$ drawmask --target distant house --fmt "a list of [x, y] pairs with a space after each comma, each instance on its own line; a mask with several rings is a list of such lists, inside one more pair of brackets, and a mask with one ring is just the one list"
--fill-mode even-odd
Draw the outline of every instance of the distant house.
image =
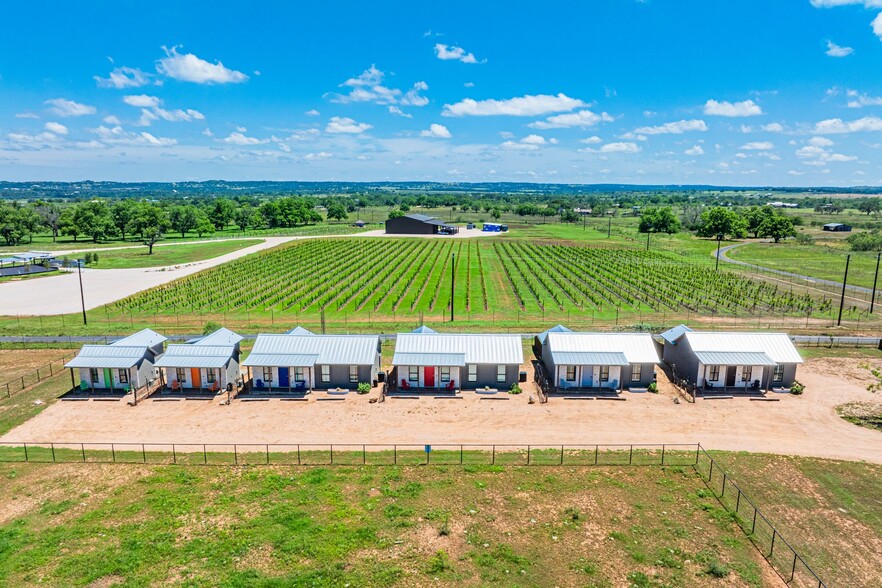
[[789, 388], [795, 379], [797, 366], [804, 361], [786, 333], [701, 332], [688, 330], [671, 340], [665, 340], [664, 356], [678, 376], [701, 388], [748, 389]]
[[146, 329], [108, 345], [84, 345], [76, 357], [64, 366], [71, 370], [71, 387], [76, 387], [74, 370], [78, 371], [81, 392], [119, 393], [123, 394], [146, 385], [156, 378], [157, 372], [155, 365], [158, 357], [162, 356], [165, 337], [149, 329]]
[[655, 367], [659, 360], [658, 352], [652, 336], [647, 333], [604, 333], [551, 331], [547, 333], [541, 359], [549, 387], [556, 391], [603, 389], [620, 390], [627, 388], [645, 388], [655, 380]]
[[221, 328], [210, 335], [192, 340], [184, 344], [170, 344], [163, 356], [157, 360], [155, 366], [163, 371], [165, 386], [172, 391], [194, 390], [216, 392], [236, 385], [240, 378], [240, 369], [239, 365], [241, 336], [225, 328]]
[[521, 338], [515, 335], [467, 334], [442, 334], [424, 328], [418, 332], [405, 333], [397, 335], [395, 351], [392, 362], [393, 370], [390, 381], [394, 389], [429, 389], [453, 391], [460, 389], [494, 388], [498, 390], [511, 388], [518, 380], [520, 368], [524, 360]]
[[251, 392], [278, 392], [285, 393], [336, 388], [354, 389], [361, 383], [375, 381], [380, 370], [380, 341], [378, 336], [360, 335], [314, 335], [302, 328], [303, 334], [262, 334], [258, 335], [251, 353], [241, 364], [247, 368], [246, 378]]
[[852, 232], [852, 226], [841, 223], [827, 223], [822, 226], [822, 230], [826, 231], [835, 232]]
[[386, 234], [452, 234], [458, 232], [458, 227], [448, 224], [437, 218], [421, 214], [410, 214], [395, 218], [391, 218], [386, 221]]

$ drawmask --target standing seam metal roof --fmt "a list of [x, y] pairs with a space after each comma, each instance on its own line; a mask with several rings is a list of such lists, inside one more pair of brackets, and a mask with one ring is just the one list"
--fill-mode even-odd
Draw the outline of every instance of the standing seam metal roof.
[[700, 364], [707, 365], [744, 366], [773, 366], [777, 364], [764, 352], [743, 352], [702, 351], [694, 353]]
[[193, 342], [192, 345], [207, 346], [215, 346], [219, 345], [224, 346], [234, 345], [242, 341], [245, 338], [230, 330], [225, 328], [221, 328], [214, 332]]
[[66, 364], [66, 368], [129, 368], [138, 364], [145, 356], [147, 352], [146, 347], [141, 347], [106, 345], [84, 345], [76, 357]]
[[400, 333], [396, 340], [396, 354], [462, 354], [467, 364], [522, 364], [524, 360], [522, 342], [520, 336], [516, 335], [416, 333]]
[[574, 332], [568, 333], [550, 332], [547, 337], [547, 345], [552, 354], [562, 352], [619, 352], [623, 354], [629, 363], [656, 363], [660, 361], [655, 343], [651, 335], [647, 333], [604, 333]]
[[335, 365], [365, 365], [375, 363], [379, 342], [379, 336], [357, 335], [301, 335], [279, 334], [262, 334], [257, 336], [252, 352], [242, 365], [262, 365], [256, 362], [258, 356], [295, 356], [314, 355], [318, 357], [313, 363]]
[[555, 365], [573, 365], [596, 366], [626, 366], [630, 364], [624, 354], [620, 352], [571, 352], [567, 351], [559, 352], [552, 351], [552, 359]]
[[215, 368], [224, 367], [233, 357], [235, 350], [234, 345], [171, 344], [166, 351], [157, 361], [154, 365], [158, 367], [181, 367], [204, 368]]
[[696, 332], [684, 333], [693, 353], [706, 352], [763, 352], [776, 363], [802, 363], [803, 361], [788, 335], [784, 333], [755, 333], [733, 332]]
[[148, 328], [121, 339], [110, 344], [112, 346], [137, 346], [152, 347], [167, 340], [167, 338]]

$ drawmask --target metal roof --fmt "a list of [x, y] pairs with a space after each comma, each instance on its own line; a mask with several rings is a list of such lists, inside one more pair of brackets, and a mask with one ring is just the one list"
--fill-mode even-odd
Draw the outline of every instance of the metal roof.
[[425, 222], [433, 220], [437, 220], [436, 217], [426, 215], [417, 213], [405, 214], [404, 217], [416, 220], [418, 221]]
[[175, 344], [169, 345], [165, 353], [154, 363], [156, 367], [220, 368], [225, 366], [235, 354], [235, 347], [231, 345], [205, 345], [199, 344]]
[[694, 353], [715, 351], [726, 352], [763, 352], [773, 361], [780, 364], [787, 363], [802, 363], [803, 361], [788, 335], [784, 333], [756, 333], [734, 332], [701, 332], [695, 331], [684, 335]]
[[651, 335], [647, 333], [612, 333], [572, 332], [568, 333], [550, 332], [547, 337], [547, 346], [553, 354], [561, 352], [618, 352], [624, 355], [628, 363], [658, 363], [659, 359], [656, 345]]
[[711, 351], [695, 352], [696, 357], [700, 363], [706, 365], [749, 366], [775, 366], [776, 364], [765, 352], [733, 352]]
[[314, 335], [314, 333], [306, 329], [301, 326], [298, 326], [287, 333], [293, 335]]
[[242, 341], [243, 337], [230, 330], [225, 328], [221, 328], [214, 332], [193, 342], [192, 345], [209, 346], [223, 345], [221, 346], [235, 345]]
[[135, 346], [152, 347], [167, 340], [167, 338], [148, 328], [111, 343], [112, 346]]
[[396, 352], [393, 357], [392, 365], [419, 366], [465, 367], [465, 355], [461, 353], [404, 353]]
[[315, 354], [257, 354], [252, 352], [242, 365], [254, 367], [314, 367], [319, 356]]
[[571, 352], [567, 351], [557, 352], [552, 351], [552, 359], [555, 365], [574, 365], [597, 366], [626, 366], [630, 364], [624, 354], [620, 352]]
[[147, 347], [139, 347], [108, 345], [84, 345], [76, 357], [66, 364], [66, 368], [114, 368], [125, 369], [137, 365], [145, 356]]
[[400, 354], [463, 354], [465, 363], [472, 364], [522, 364], [524, 360], [522, 342], [519, 335], [415, 333], [401, 333], [396, 338], [396, 357]]
[[548, 333], [555, 332], [572, 332], [572, 330], [562, 325], [558, 325], [551, 328], [541, 333], [537, 336], [540, 342], [540, 343], [544, 344], [547, 338]]
[[415, 333], [424, 333], [434, 334], [438, 332], [424, 325], [422, 325], [419, 327], [410, 332]]
[[[242, 365], [265, 365], [256, 362], [259, 356], [269, 355], [274, 356], [290, 356], [293, 360], [294, 356], [313, 355], [317, 357], [313, 363], [336, 365], [361, 365], [374, 364], [379, 349], [379, 337], [367, 335], [302, 335], [280, 334], [261, 334], [257, 336], [251, 355]], [[282, 366], [288, 365], [295, 366], [296, 364], [282, 362]], [[297, 361], [304, 361], [300, 357]]]
[[693, 329], [685, 325], [681, 324], [665, 331], [660, 335], [662, 339], [669, 343], [673, 343], [682, 336], [685, 332], [693, 332]]

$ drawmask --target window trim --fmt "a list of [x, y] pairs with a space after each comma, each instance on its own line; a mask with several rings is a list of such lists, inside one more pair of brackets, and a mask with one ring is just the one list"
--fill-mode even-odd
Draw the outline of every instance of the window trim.
[[99, 372], [98, 368], [89, 368], [89, 373], [90, 383], [94, 384], [98, 384], [100, 381], [99, 376]]
[[358, 365], [349, 365], [349, 383], [358, 383], [359, 380]]
[[707, 365], [708, 371], [708, 376], [706, 379], [709, 381], [715, 381], [713, 382], [719, 381], [720, 369], [720, 365]]
[[440, 382], [444, 383], [448, 383], [451, 378], [451, 368], [448, 366], [439, 366], [439, 374]]
[[753, 366], [745, 365], [747, 366], [742, 366], [741, 375], [741, 382], [749, 382], [752, 378]]
[[774, 382], [779, 383], [783, 382], [784, 378], [784, 366], [781, 364], [776, 364], [773, 371], [772, 380]]
[[609, 366], [600, 366], [600, 382], [608, 382], [609, 380], [609, 374], [610, 370]]
[[330, 370], [330, 365], [325, 364], [321, 366], [321, 380], [323, 383], [327, 383], [331, 381]]
[[206, 383], [212, 384], [216, 383], [217, 379], [217, 374], [214, 368], [206, 368]]
[[120, 384], [128, 384], [129, 382], [129, 377], [128, 370], [126, 369], [119, 369], [118, 372], [118, 379]]
[[467, 372], [467, 378], [469, 382], [477, 382], [477, 364], [469, 364]]
[[185, 368], [175, 368], [175, 374], [176, 380], [182, 387], [186, 380], [186, 372]]
[[565, 382], [576, 382], [576, 366], [572, 365], [566, 365], [565, 368]]
[[273, 382], [272, 371], [272, 367], [264, 367], [262, 371], [263, 378], [264, 384], [270, 384]]
[[498, 364], [497, 367], [497, 383], [504, 383], [507, 378], [507, 370], [505, 364]]
[[631, 365], [631, 382], [638, 382], [642, 380], [642, 364], [636, 363]]
[[419, 366], [408, 366], [408, 382], [418, 382], [419, 378]]
[[305, 373], [303, 367], [294, 367], [294, 381], [297, 382], [305, 381]]

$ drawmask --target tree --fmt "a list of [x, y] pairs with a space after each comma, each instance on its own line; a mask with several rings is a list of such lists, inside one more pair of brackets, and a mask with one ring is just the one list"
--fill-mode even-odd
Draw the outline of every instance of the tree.
[[113, 224], [124, 242], [126, 234], [134, 218], [136, 207], [136, 203], [130, 200], [122, 200], [111, 206], [111, 216]]
[[642, 233], [664, 233], [671, 234], [679, 232], [681, 228], [680, 221], [674, 213], [671, 207], [662, 207], [660, 208], [647, 208], [642, 211], [640, 218], [639, 231]]
[[59, 233], [60, 228], [61, 212], [60, 208], [54, 204], [39, 201], [34, 205], [34, 210], [40, 218], [42, 222], [52, 233], [53, 242], [55, 242]]
[[0, 203], [0, 234], [7, 245], [18, 245], [24, 238], [30, 234], [30, 223], [27, 217], [26, 210], [19, 206], [14, 204], [6, 204]]
[[775, 243], [779, 243], [781, 239], [795, 236], [796, 232], [792, 218], [781, 214], [772, 214], [764, 219], [756, 232], [763, 237], [772, 237]]
[[745, 210], [743, 215], [747, 223], [747, 231], [752, 234], [756, 238], [760, 236], [760, 229], [764, 222], [771, 216], [775, 216], [775, 211], [771, 206], [765, 205], [767, 206], [752, 206]]
[[67, 208], [62, 213], [59, 220], [59, 227], [62, 234], [73, 237], [75, 243], [80, 233], [80, 231], [73, 219], [74, 208]]
[[113, 234], [115, 229], [110, 209], [104, 201], [96, 200], [79, 204], [74, 207], [71, 220], [72, 224], [75, 225], [79, 233], [91, 237], [93, 242], [97, 242]]
[[862, 232], [851, 235], [846, 239], [853, 251], [882, 251], [882, 234], [877, 230], [873, 230], [868, 232]]
[[735, 238], [746, 236], [747, 226], [746, 220], [731, 209], [723, 207], [713, 207], [703, 212], [701, 216], [701, 225], [697, 232], [698, 236], [703, 237], [713, 237], [720, 234], [724, 236], [728, 235]]
[[874, 213], [877, 214], [882, 210], [882, 200], [879, 198], [866, 198], [859, 201], [857, 205], [858, 210], [869, 215]]
[[497, 207], [493, 207], [490, 213], [491, 217], [495, 220], [499, 220], [501, 217], [501, 212], [499, 208]]
[[198, 209], [192, 205], [186, 205], [184, 206], [176, 206], [172, 208], [169, 214], [170, 225], [175, 231], [180, 233], [182, 238], [186, 236], [186, 233], [195, 228], [199, 220], [198, 213]]
[[[402, 212], [406, 213], [410, 211], [410, 206], [406, 203], [401, 203], [399, 207]], [[479, 207], [474, 211], [477, 212], [480, 210], [480, 205], [476, 205]]]
[[330, 220], [344, 220], [348, 217], [346, 208], [343, 204], [335, 202], [336, 203], [329, 204], [327, 208], [327, 218]]
[[152, 255], [154, 245], [163, 238], [165, 232], [170, 226], [169, 220], [165, 210], [155, 204], [147, 203], [142, 203], [137, 208], [134, 215], [132, 223], [132, 229], [140, 234], [145, 245], [148, 245], [148, 255]]
[[235, 216], [235, 221], [240, 230], [244, 232], [248, 227], [254, 224], [254, 217], [259, 217], [260, 215], [249, 205], [245, 205], [238, 209]]
[[393, 209], [389, 211], [388, 218], [391, 219], [399, 218], [405, 216], [405, 212], [399, 209]]
[[237, 210], [236, 203], [228, 199], [222, 198], [215, 201], [214, 205], [209, 215], [211, 221], [217, 230], [223, 230], [226, 226], [234, 221]]
[[205, 234], [209, 235], [215, 233], [215, 226], [204, 211], [199, 210], [197, 214], [197, 221], [194, 229], [198, 236], [201, 237]]

